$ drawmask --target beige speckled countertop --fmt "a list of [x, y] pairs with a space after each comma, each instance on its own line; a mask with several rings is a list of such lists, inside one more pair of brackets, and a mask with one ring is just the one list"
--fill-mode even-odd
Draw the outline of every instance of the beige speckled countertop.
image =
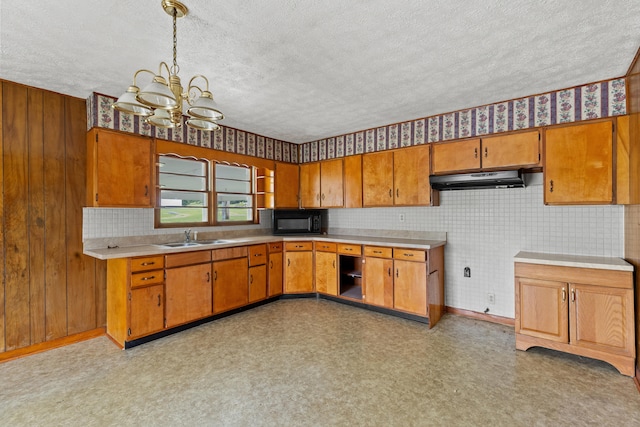
[[600, 269], [623, 271], [633, 271], [633, 266], [621, 258], [609, 257], [582, 256], [574, 255], [552, 254], [529, 252], [521, 251], [514, 258], [515, 262], [535, 264], [585, 268]]
[[208, 244], [202, 244], [185, 247], [167, 247], [160, 244], [153, 244], [105, 248], [85, 249], [84, 254], [103, 260], [118, 258], [123, 258], [164, 254], [215, 249], [263, 243], [283, 241], [326, 241], [367, 245], [388, 246], [427, 250], [445, 245], [446, 240], [434, 240], [363, 236], [339, 235], [308, 235], [282, 236], [264, 235], [224, 239], [224, 243]]

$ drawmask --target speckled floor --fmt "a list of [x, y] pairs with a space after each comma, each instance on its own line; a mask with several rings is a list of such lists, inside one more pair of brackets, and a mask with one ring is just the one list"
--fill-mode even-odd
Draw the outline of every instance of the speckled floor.
[[0, 364], [0, 426], [44, 425], [102, 426], [107, 425], [211, 425], [346, 426], [477, 425], [524, 426], [593, 425], [640, 426], [640, 396], [632, 380], [605, 363], [542, 349], [515, 351], [513, 328], [447, 315], [435, 329], [428, 330], [426, 325], [322, 300], [282, 300], [125, 351], [120, 350], [104, 337]]

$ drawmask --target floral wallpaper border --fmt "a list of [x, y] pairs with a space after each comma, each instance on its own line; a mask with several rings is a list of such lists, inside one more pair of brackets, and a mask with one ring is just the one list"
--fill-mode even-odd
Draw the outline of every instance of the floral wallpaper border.
[[336, 158], [357, 154], [373, 152], [415, 145], [538, 127], [622, 115], [626, 115], [626, 90], [624, 77], [567, 89], [497, 103], [365, 130], [302, 144], [300, 150], [300, 163]]
[[114, 110], [111, 106], [116, 100], [116, 98], [94, 92], [87, 100], [87, 129], [98, 127], [128, 132], [204, 147], [278, 161], [293, 163], [299, 163], [299, 145], [279, 140], [221, 125], [221, 130], [213, 132], [204, 132], [190, 128], [184, 123], [185, 117], [181, 129], [177, 130], [158, 128], [145, 123], [139, 117]]

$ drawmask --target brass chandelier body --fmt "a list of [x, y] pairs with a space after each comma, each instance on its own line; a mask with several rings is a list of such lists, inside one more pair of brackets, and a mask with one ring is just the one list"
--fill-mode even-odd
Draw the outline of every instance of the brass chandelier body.
[[[183, 102], [187, 102], [189, 106], [186, 112], [188, 118], [186, 122], [188, 126], [205, 131], [210, 131], [220, 129], [216, 121], [222, 120], [224, 116], [216, 107], [209, 89], [209, 81], [204, 75], [196, 75], [190, 79], [187, 90], [183, 92], [177, 61], [177, 19], [186, 16], [188, 12], [187, 6], [176, 0], [162, 0], [162, 7], [173, 19], [173, 63], [170, 68], [165, 62], [161, 62], [157, 74], [147, 69], [141, 69], [135, 72], [133, 79], [133, 83], [121, 97], [113, 104], [113, 108], [119, 111], [140, 116], [149, 124], [162, 128], [177, 128], [181, 126]], [[136, 79], [140, 73], [147, 73], [153, 76], [152, 82], [141, 91], [136, 84]], [[197, 79], [203, 79], [206, 85], [204, 90], [193, 82]], [[168, 81], [162, 74], [164, 70], [168, 74]]]

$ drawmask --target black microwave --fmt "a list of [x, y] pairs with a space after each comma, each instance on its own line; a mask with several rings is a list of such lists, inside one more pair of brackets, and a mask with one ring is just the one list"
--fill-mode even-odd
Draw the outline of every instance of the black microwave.
[[273, 234], [279, 235], [290, 234], [321, 234], [326, 225], [326, 210], [319, 210], [299, 209], [297, 210], [273, 210], [272, 222], [273, 226]]

